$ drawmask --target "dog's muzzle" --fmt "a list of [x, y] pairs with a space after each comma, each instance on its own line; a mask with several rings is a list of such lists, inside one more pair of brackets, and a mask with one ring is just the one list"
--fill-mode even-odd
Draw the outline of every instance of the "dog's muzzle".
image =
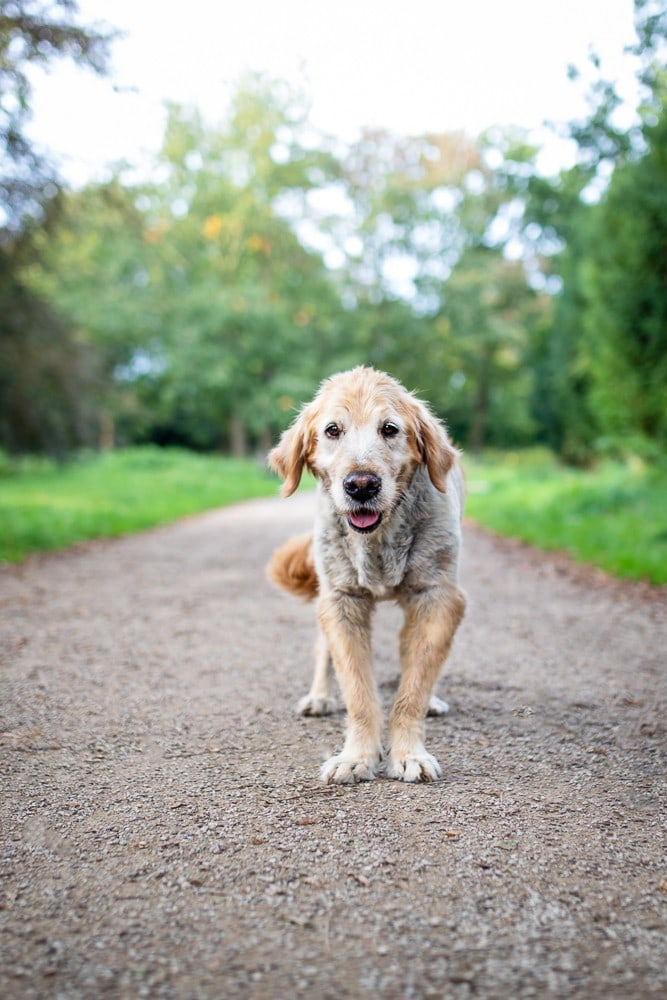
[[347, 496], [355, 506], [347, 515], [349, 525], [355, 530], [362, 533], [370, 533], [378, 527], [382, 519], [382, 513], [375, 510], [369, 506], [380, 492], [382, 485], [380, 477], [370, 471], [360, 471], [349, 474], [343, 481], [343, 488]]

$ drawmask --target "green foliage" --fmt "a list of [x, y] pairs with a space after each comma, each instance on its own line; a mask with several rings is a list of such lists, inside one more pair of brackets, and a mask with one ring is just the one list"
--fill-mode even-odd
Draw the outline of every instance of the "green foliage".
[[30, 117], [31, 69], [64, 57], [97, 72], [105, 72], [112, 35], [76, 24], [77, 6], [72, 0], [0, 0], [0, 445], [13, 451], [41, 450], [58, 456], [95, 438], [97, 415], [93, 400], [101, 386], [96, 352], [89, 350], [50, 297], [34, 287], [26, 274], [38, 259], [34, 230], [40, 225], [46, 234], [59, 205], [57, 176], [50, 162], [33, 147], [26, 130]]
[[109, 183], [66, 195], [50, 221], [30, 234], [27, 254], [12, 249], [11, 281], [0, 287], [7, 304], [0, 342], [6, 370], [0, 378], [0, 443], [13, 450], [41, 448], [59, 453], [78, 443], [156, 443], [243, 454], [265, 450], [326, 374], [362, 362], [384, 368], [431, 401], [459, 443], [474, 450], [545, 442], [572, 464], [585, 465], [603, 451], [656, 453], [666, 446], [664, 245], [666, 239], [664, 17], [654, 0], [637, 0], [638, 46], [643, 94], [636, 125], [624, 132], [618, 128], [616, 90], [600, 73], [592, 89], [590, 115], [569, 127], [580, 149], [576, 165], [549, 179], [536, 172], [537, 151], [518, 128], [492, 129], [477, 139], [458, 134], [403, 136], [370, 129], [346, 149], [313, 131], [305, 95], [281, 82], [256, 74], [242, 78], [223, 121], [212, 128], [195, 109], [170, 106], [163, 145], [150, 182], [133, 186], [122, 171]]
[[51, 227], [37, 232], [33, 238], [34, 262], [23, 269], [24, 277], [38, 293], [55, 305], [61, 315], [67, 317], [80, 340], [93, 348], [107, 380], [112, 378], [118, 367], [129, 364], [137, 349], [149, 350], [156, 323], [151, 285], [151, 273], [155, 274], [156, 263], [144, 231], [145, 221], [135, 205], [135, 193], [123, 187], [117, 178], [108, 183], [71, 194], [63, 202]]
[[[34, 286], [47, 294], [96, 348], [105, 365], [108, 404], [119, 440], [183, 444], [199, 449], [223, 449], [241, 453], [269, 442], [299, 400], [313, 391], [328, 354], [340, 304], [319, 255], [305, 249], [275, 204], [279, 194], [301, 200], [312, 185], [311, 174], [322, 178], [330, 160], [299, 142], [306, 113], [290, 91], [274, 96], [261, 78], [250, 78], [239, 92], [230, 119], [219, 129], [205, 129], [197, 113], [172, 106], [157, 171], [164, 180], [132, 191], [117, 179], [103, 188], [93, 188], [70, 197], [56, 234], [44, 242], [45, 267], [30, 273]], [[279, 144], [280, 155], [270, 153]]]
[[72, 446], [90, 444], [95, 439], [97, 414], [90, 400], [99, 386], [96, 355], [80, 342], [46, 298], [36, 294], [16, 274], [17, 248], [9, 253], [0, 245], [0, 442], [11, 452], [42, 451], [62, 457]]
[[667, 108], [655, 126], [645, 129], [648, 149], [639, 161], [624, 164], [615, 171], [606, 194], [592, 214], [588, 251], [583, 268], [585, 340], [589, 359], [590, 397], [601, 434], [620, 443], [642, 437], [667, 450], [667, 135]]
[[25, 131], [31, 111], [30, 67], [45, 66], [59, 58], [67, 58], [98, 73], [106, 72], [113, 35], [76, 24], [77, 4], [71, 0], [0, 0], [0, 239], [7, 234], [2, 230], [20, 231], [27, 217], [40, 217], [44, 197], [52, 197], [56, 182], [54, 171], [41, 153], [37, 152]]
[[447, 407], [448, 418], [453, 429], [461, 428], [469, 447], [476, 451], [488, 444], [515, 444], [529, 442], [534, 436], [533, 420], [530, 411], [531, 373], [524, 363], [529, 343], [529, 330], [535, 323], [539, 310], [537, 296], [528, 288], [522, 266], [507, 260], [499, 250], [481, 246], [463, 253], [446, 284], [441, 315], [444, 337], [448, 340], [447, 361], [450, 368]]
[[663, 463], [653, 468], [636, 461], [632, 463], [606, 462], [593, 469], [576, 470], [562, 466], [546, 451], [534, 451], [492, 455], [465, 460], [469, 491], [467, 514], [484, 526], [543, 548], [563, 551], [578, 561], [590, 563], [618, 576], [636, 580], [644, 579], [654, 584], [667, 584], [667, 522], [664, 499], [667, 494], [667, 466]]
[[198, 455], [174, 449], [144, 447], [82, 457], [63, 466], [47, 461], [26, 460], [0, 464], [0, 559], [13, 562], [22, 560], [29, 552], [56, 549], [87, 539], [116, 536], [171, 521], [183, 516], [257, 496], [276, 495], [277, 483], [262, 466], [251, 461]]
[[535, 376], [534, 413], [538, 421], [539, 436], [575, 465], [589, 462], [595, 454], [614, 448], [618, 453], [647, 452], [665, 449], [667, 412], [665, 403], [667, 315], [664, 272], [667, 164], [666, 140], [667, 76], [664, 69], [667, 44], [667, 11], [654, 0], [635, 0], [638, 42], [634, 48], [643, 94], [636, 120], [629, 128], [618, 128], [616, 113], [620, 103], [614, 84], [601, 76], [599, 60], [592, 58], [598, 75], [589, 94], [592, 109], [585, 120], [570, 123], [570, 133], [578, 145], [578, 163], [555, 178], [530, 178], [524, 227], [542, 271], [555, 290], [553, 321], [538, 328], [531, 361]]

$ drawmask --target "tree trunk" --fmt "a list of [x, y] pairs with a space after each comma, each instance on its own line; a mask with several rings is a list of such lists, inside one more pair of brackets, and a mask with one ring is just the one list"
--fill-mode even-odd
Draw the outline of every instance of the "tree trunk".
[[261, 432], [259, 442], [259, 451], [261, 455], [266, 455], [272, 447], [272, 435], [270, 427], [264, 427]]
[[241, 419], [235, 412], [231, 418], [230, 434], [231, 440], [231, 449], [233, 457], [245, 457], [248, 451], [246, 429]]
[[486, 443], [490, 390], [490, 380], [491, 358], [490, 352], [485, 351], [482, 357], [478, 375], [476, 391], [473, 406], [473, 416], [470, 437], [471, 450], [475, 452], [482, 450]]
[[115, 424], [112, 414], [107, 410], [102, 410], [100, 417], [99, 442], [99, 446], [101, 451], [113, 450], [115, 443]]

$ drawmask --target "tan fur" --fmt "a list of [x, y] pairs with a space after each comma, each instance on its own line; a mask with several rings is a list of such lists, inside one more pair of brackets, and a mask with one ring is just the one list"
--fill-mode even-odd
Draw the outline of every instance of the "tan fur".
[[318, 581], [314, 562], [312, 533], [304, 535], [297, 536], [290, 539], [275, 551], [267, 567], [267, 573], [272, 582], [284, 589], [298, 596], [311, 600], [318, 596]]
[[348, 720], [344, 750], [325, 763], [322, 773], [326, 781], [346, 783], [374, 778], [382, 758], [381, 735], [382, 719], [371, 659], [370, 622], [376, 600], [394, 599], [404, 610], [405, 620], [400, 639], [402, 679], [389, 722], [389, 752], [384, 773], [405, 781], [430, 780], [440, 776], [440, 766], [423, 745], [425, 712], [447, 710], [431, 694], [465, 609], [465, 598], [457, 583], [464, 484], [457, 455], [443, 426], [422, 403], [389, 376], [369, 368], [357, 368], [324, 381], [315, 399], [303, 409], [269, 457], [270, 466], [284, 478], [283, 494], [289, 496], [296, 489], [305, 468], [318, 479], [318, 502], [314, 534], [292, 539], [275, 552], [269, 567], [269, 577], [288, 591], [309, 598], [316, 598], [320, 635], [317, 646], [315, 674], [309, 695], [299, 703], [303, 714], [319, 715], [331, 711], [333, 704], [329, 684], [332, 662], [347, 710]]

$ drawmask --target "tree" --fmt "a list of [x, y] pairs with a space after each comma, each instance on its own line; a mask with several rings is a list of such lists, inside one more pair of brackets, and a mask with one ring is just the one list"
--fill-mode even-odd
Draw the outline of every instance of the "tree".
[[532, 329], [542, 318], [548, 302], [529, 286], [523, 264], [511, 259], [510, 249], [536, 152], [517, 130], [495, 131], [475, 142], [460, 133], [407, 137], [368, 131], [352, 149], [344, 164], [353, 209], [348, 230], [338, 234], [340, 247], [349, 246], [346, 290], [354, 296], [359, 343], [366, 351], [368, 359], [383, 366], [428, 397], [440, 413], [446, 416], [457, 439], [480, 447], [488, 441], [512, 443], [528, 441], [533, 425], [529, 412], [531, 379], [525, 363]]
[[665, 229], [663, 196], [665, 184], [664, 122], [667, 93], [665, 54], [667, 46], [667, 12], [660, 0], [635, 0], [636, 44], [629, 50], [637, 60], [642, 96], [635, 120], [628, 128], [618, 126], [617, 112], [621, 102], [614, 84], [604, 78], [599, 60], [593, 55], [593, 68], [598, 75], [590, 91], [590, 112], [585, 119], [570, 123], [569, 134], [578, 143], [578, 163], [555, 178], [531, 177], [525, 232], [555, 294], [553, 325], [542, 328], [535, 346], [536, 384], [535, 411], [540, 420], [544, 437], [570, 461], [589, 461], [599, 443], [645, 436], [662, 439], [664, 424], [660, 417], [665, 336], [664, 279]]
[[545, 304], [528, 286], [521, 262], [508, 260], [499, 248], [480, 246], [465, 250], [446, 284], [440, 319], [444, 339], [448, 344], [448, 377], [445, 389], [448, 399], [449, 419], [453, 429], [464, 428], [465, 439], [470, 449], [479, 450], [488, 445], [513, 446], [531, 441], [535, 431], [530, 409], [532, 386], [532, 372], [526, 363], [531, 333]]
[[122, 438], [130, 425], [145, 425], [147, 415], [136, 391], [136, 376], [144, 370], [159, 369], [164, 357], [156, 282], [161, 273], [155, 238], [137, 204], [141, 192], [123, 185], [117, 176], [108, 181], [62, 197], [57, 217], [48, 227], [39, 229], [31, 241], [37, 260], [23, 270], [24, 279], [38, 296], [51, 304], [61, 317], [66, 317], [69, 333], [94, 357], [97, 376], [95, 399], [98, 426], [104, 427], [105, 443], [113, 443], [115, 427]]
[[584, 328], [589, 360], [590, 396], [598, 416], [600, 432], [608, 440], [641, 448], [641, 439], [658, 444], [663, 450], [667, 442], [667, 407], [664, 402], [667, 379], [667, 158], [667, 11], [662, 3], [651, 0], [635, 0], [638, 41], [632, 52], [640, 59], [639, 79], [644, 91], [637, 122], [631, 132], [631, 149], [624, 155], [618, 156], [610, 183], [591, 215], [590, 238], [583, 276], [585, 302]]
[[32, 66], [45, 66], [57, 58], [67, 58], [98, 73], [104, 73], [108, 69], [110, 45], [114, 35], [96, 28], [82, 27], [74, 22], [79, 6], [72, 0], [0, 0], [0, 205], [4, 218], [0, 217], [0, 236], [3, 228], [13, 231], [20, 228], [25, 215], [39, 216], [45, 195], [51, 198], [57, 186], [57, 179], [44, 154], [37, 150], [26, 136], [25, 129], [31, 113], [31, 90], [28, 68]]
[[532, 410], [537, 423], [537, 436], [569, 462], [580, 465], [590, 460], [592, 447], [598, 433], [595, 413], [590, 400], [587, 356], [583, 337], [582, 316], [585, 303], [582, 280], [582, 270], [589, 243], [588, 234], [592, 207], [581, 199], [581, 194], [591, 176], [586, 168], [576, 165], [553, 178], [534, 176], [530, 181], [526, 213], [526, 226], [531, 236], [533, 258], [539, 262], [545, 285], [553, 297], [551, 316], [535, 328], [529, 359], [534, 379]]
[[0, 357], [3, 363], [0, 379], [0, 444], [12, 450], [45, 450], [60, 454], [76, 444], [91, 443], [97, 422], [92, 396], [98, 384], [95, 360], [53, 305], [32, 290], [25, 275], [37, 262], [34, 237], [37, 221], [44, 227], [51, 224], [58, 208], [58, 180], [46, 157], [32, 146], [24, 131], [30, 115], [31, 93], [28, 68], [65, 56], [100, 73], [106, 71], [111, 35], [95, 29], [83, 28], [74, 22], [78, 6], [70, 0], [0, 0]]
[[205, 128], [196, 112], [172, 107], [160, 160], [168, 182], [146, 193], [161, 262], [160, 314], [165, 356], [165, 368], [160, 375], [162, 408], [158, 435], [205, 448], [227, 447], [239, 453], [259, 443], [267, 445], [278, 424], [276, 414], [314, 389], [318, 360], [328, 343], [332, 316], [340, 305], [318, 254], [305, 248], [294, 233], [283, 205], [304, 204], [306, 194], [331, 176], [336, 164], [328, 154], [303, 138], [307, 127], [307, 106], [301, 94], [256, 75], [242, 79], [225, 123], [215, 128]]
[[644, 133], [648, 149], [639, 161], [626, 163], [616, 169], [606, 193], [592, 213], [589, 246], [583, 272], [583, 288], [585, 297], [584, 330], [587, 351], [591, 401], [596, 411], [601, 434], [610, 439], [636, 447], [642, 439], [667, 447], [667, 138], [667, 105], [657, 123], [646, 127]]
[[0, 245], [0, 442], [9, 452], [43, 451], [62, 458], [74, 444], [95, 444], [99, 434], [98, 412], [93, 400], [100, 385], [95, 354], [73, 336], [68, 326], [50, 304], [15, 277], [17, 249], [13, 248], [14, 257], [7, 265], [6, 250]]
[[163, 146], [156, 167], [161, 182], [132, 189], [120, 179], [67, 196], [58, 226], [43, 244], [45, 267], [32, 275], [33, 287], [69, 316], [79, 336], [95, 349], [105, 381], [101, 399], [113, 417], [119, 440], [145, 440], [240, 452], [268, 444], [288, 412], [314, 389], [331, 348], [334, 320], [341, 307], [320, 255], [303, 247], [285, 214], [283, 202], [304, 201], [306, 192], [321, 182], [331, 163], [326, 152], [300, 141], [307, 115], [297, 96], [251, 76], [242, 82], [227, 119], [218, 127], [205, 126], [197, 111], [171, 106]]

